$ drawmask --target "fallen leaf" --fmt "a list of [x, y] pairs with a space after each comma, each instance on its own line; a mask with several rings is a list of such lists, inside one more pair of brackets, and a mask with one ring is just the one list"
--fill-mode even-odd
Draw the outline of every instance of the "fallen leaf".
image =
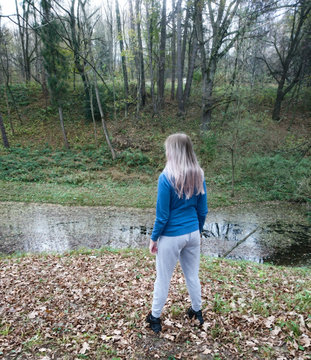
[[38, 312], [36, 311], [34, 311], [30, 313], [29, 312], [28, 317], [29, 319], [33, 319], [36, 318], [37, 314], [38, 316]]
[[267, 328], [271, 328], [271, 327], [275, 320], [275, 316], [271, 315], [273, 316], [268, 317], [264, 323]]
[[303, 347], [307, 348], [310, 347], [311, 343], [310, 339], [307, 335], [303, 334], [300, 338], [300, 343]]
[[271, 331], [271, 335], [273, 336], [277, 336], [281, 331], [281, 328], [277, 326]]
[[86, 351], [90, 350], [90, 347], [88, 343], [86, 342], [84, 342], [80, 351], [80, 354], [85, 354], [86, 352]]

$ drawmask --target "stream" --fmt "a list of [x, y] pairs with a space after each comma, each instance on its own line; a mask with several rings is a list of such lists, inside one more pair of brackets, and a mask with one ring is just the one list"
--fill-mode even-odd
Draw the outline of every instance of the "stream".
[[[64, 206], [52, 204], [46, 204], [11, 202], [0, 202], [0, 253], [7, 254], [22, 252], [54, 252], [61, 253], [71, 249], [108, 247], [115, 248], [141, 248], [147, 246], [155, 217], [155, 209], [141, 209], [108, 207]], [[267, 262], [280, 265], [311, 266], [311, 227], [306, 218], [306, 205], [272, 202], [267, 203], [247, 204], [215, 209], [210, 209], [204, 226], [201, 250], [204, 255], [215, 257], [220, 257], [240, 240], [253, 230], [258, 227], [257, 231], [230, 253], [227, 258], [248, 260], [260, 263]]]

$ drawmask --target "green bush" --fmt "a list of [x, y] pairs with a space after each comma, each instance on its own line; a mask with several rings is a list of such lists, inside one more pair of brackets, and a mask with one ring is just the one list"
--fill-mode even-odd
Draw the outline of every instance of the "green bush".
[[146, 165], [150, 163], [150, 159], [144, 154], [141, 151], [137, 150], [126, 150], [121, 153], [119, 157], [121, 162], [126, 165], [130, 167], [140, 167]]
[[263, 156], [255, 155], [246, 160], [243, 169], [243, 183], [247, 184], [251, 187], [256, 186], [261, 190], [266, 192], [270, 200], [301, 200], [305, 201], [311, 197], [310, 188], [306, 179], [310, 179], [311, 173], [311, 161], [308, 157], [297, 162], [297, 157], [293, 156], [286, 158], [280, 154], [277, 154], [273, 156]]

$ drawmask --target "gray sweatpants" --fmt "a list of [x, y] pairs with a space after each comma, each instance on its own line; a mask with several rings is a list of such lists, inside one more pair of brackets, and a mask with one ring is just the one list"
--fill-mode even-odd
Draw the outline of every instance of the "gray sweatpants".
[[200, 257], [200, 234], [198, 229], [197, 231], [187, 234], [174, 237], [161, 236], [158, 241], [158, 250], [156, 258], [156, 280], [154, 286], [154, 291], [152, 309], [152, 315], [158, 318], [160, 316], [168, 295], [169, 287], [171, 278], [177, 262], [179, 259], [186, 281], [187, 288], [191, 299], [192, 308], [195, 312], [201, 309], [201, 288], [198, 273], [199, 273]]

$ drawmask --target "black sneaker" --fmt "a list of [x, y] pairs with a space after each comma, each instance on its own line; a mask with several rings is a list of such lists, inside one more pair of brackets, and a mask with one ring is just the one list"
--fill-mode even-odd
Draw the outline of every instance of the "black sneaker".
[[162, 319], [154, 317], [151, 313], [147, 316], [146, 321], [150, 324], [150, 328], [156, 333], [159, 333], [162, 329], [161, 324], [161, 320]]
[[203, 326], [204, 320], [202, 316], [202, 312], [201, 310], [197, 311], [195, 311], [190, 307], [187, 312], [188, 315], [191, 320], [194, 316], [197, 321], [198, 319], [200, 323], [200, 327], [202, 324]]

